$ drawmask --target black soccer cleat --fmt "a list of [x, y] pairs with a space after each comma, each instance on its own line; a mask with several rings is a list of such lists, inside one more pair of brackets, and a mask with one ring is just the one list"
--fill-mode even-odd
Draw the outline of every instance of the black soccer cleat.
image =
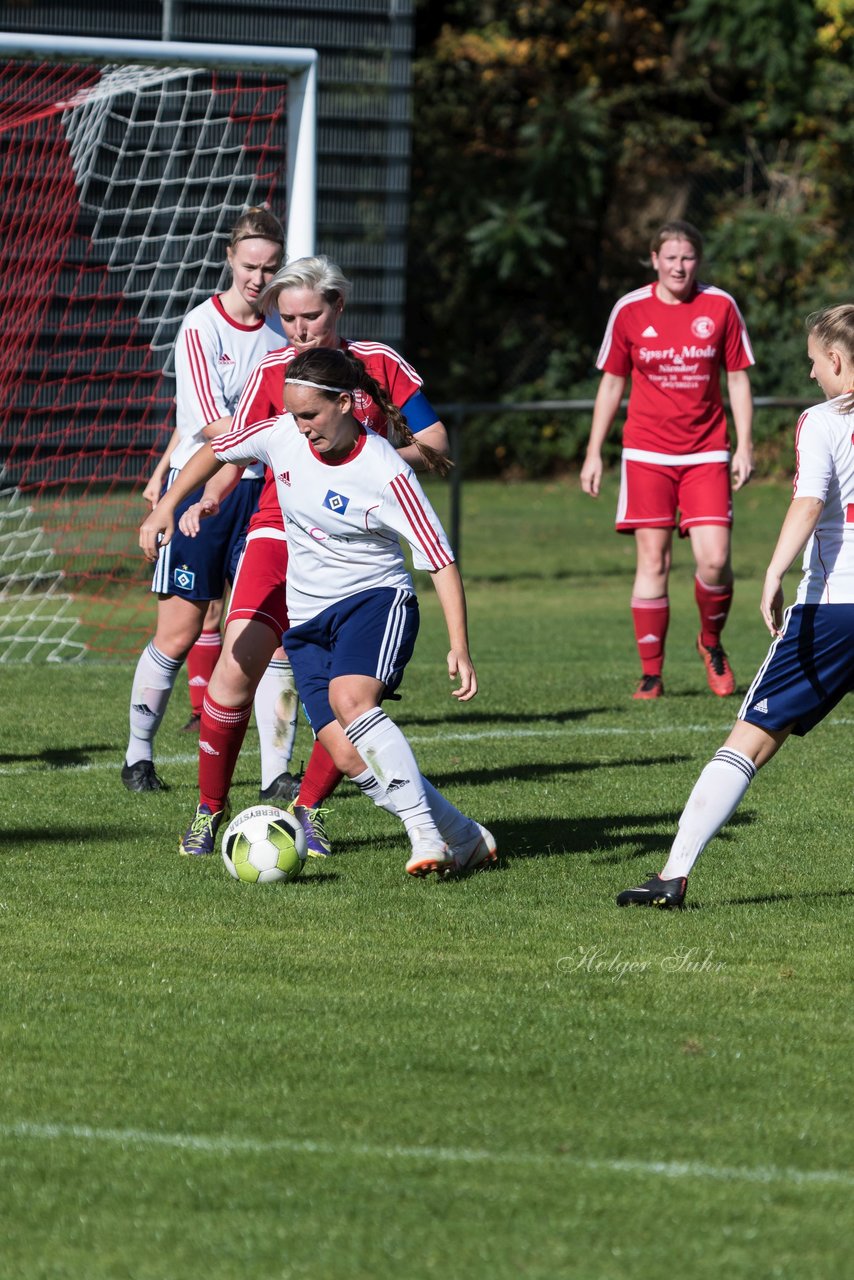
[[169, 789], [155, 771], [153, 762], [148, 760], [142, 760], [130, 765], [124, 764], [121, 771], [121, 779], [124, 785], [129, 791], [138, 793], [164, 791]]
[[301, 782], [301, 775], [294, 775], [286, 771], [273, 780], [269, 786], [259, 790], [259, 801], [274, 804], [278, 801], [285, 801], [287, 805], [296, 800], [299, 794]]
[[616, 904], [621, 907], [633, 905], [646, 906], [654, 906], [661, 909], [682, 908], [684, 901], [687, 884], [687, 877], [679, 877], [666, 880], [655, 874], [653, 877], [639, 886], [622, 891], [616, 898]]

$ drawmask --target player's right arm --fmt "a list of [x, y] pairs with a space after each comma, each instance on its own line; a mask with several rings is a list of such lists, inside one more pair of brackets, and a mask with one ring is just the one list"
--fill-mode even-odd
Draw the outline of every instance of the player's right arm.
[[584, 492], [595, 498], [599, 495], [603, 469], [602, 454], [603, 444], [619, 410], [627, 381], [626, 377], [604, 372], [602, 375], [595, 400], [590, 433], [585, 456], [580, 475], [581, 486]]
[[816, 527], [824, 508], [824, 502], [820, 497], [794, 497], [782, 524], [778, 540], [766, 573], [760, 604], [760, 611], [772, 637], [780, 636], [783, 617], [783, 598], [782, 579], [796, 558], [801, 553]]
[[139, 544], [146, 559], [152, 562], [157, 560], [160, 547], [170, 541], [174, 532], [174, 513], [178, 504], [196, 489], [200, 488], [223, 464], [217, 459], [210, 444], [204, 444], [189, 460], [180, 471], [175, 480], [140, 527]]

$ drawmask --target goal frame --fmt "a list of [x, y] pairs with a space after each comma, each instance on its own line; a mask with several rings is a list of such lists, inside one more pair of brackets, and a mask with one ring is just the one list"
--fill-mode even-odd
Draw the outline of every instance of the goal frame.
[[12, 58], [32, 58], [44, 61], [67, 60], [92, 65], [114, 62], [168, 65], [214, 69], [259, 70], [284, 70], [288, 80], [286, 182], [286, 239], [289, 258], [314, 255], [316, 247], [317, 50], [310, 48], [297, 48], [193, 42], [78, 37], [38, 33], [0, 32], [0, 53]]

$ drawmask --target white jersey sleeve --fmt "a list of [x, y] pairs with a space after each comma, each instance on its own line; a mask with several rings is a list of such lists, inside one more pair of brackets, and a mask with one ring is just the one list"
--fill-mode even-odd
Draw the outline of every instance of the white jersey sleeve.
[[803, 561], [804, 576], [799, 586], [797, 598], [799, 603], [854, 603], [854, 422], [854, 413], [841, 411], [844, 404], [838, 399], [811, 408], [802, 415], [798, 425], [796, 439], [797, 468], [793, 490], [795, 498], [818, 498], [824, 505], [817, 526], [805, 549]]
[[413, 552], [413, 564], [416, 569], [434, 572], [451, 563], [454, 557], [442, 526], [414, 473], [407, 467], [392, 478], [384, 489], [381, 504], [370, 513], [370, 527], [389, 530], [407, 541]]
[[[176, 394], [176, 425], [181, 440], [172, 455], [171, 465], [179, 470], [206, 441], [202, 430], [211, 423], [233, 415], [245, 383], [257, 362], [281, 342], [280, 336], [263, 321], [248, 325], [238, 324], [227, 315], [216, 297], [191, 310], [182, 323], [175, 346]], [[261, 475], [260, 468], [249, 468], [243, 478]]]

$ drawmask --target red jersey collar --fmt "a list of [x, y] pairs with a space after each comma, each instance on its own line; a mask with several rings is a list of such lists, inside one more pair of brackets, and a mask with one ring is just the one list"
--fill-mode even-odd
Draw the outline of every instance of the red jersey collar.
[[256, 323], [247, 325], [239, 323], [228, 314], [221, 302], [221, 295], [214, 295], [212, 299], [213, 305], [222, 318], [226, 320], [229, 325], [240, 331], [249, 332], [254, 332], [261, 328], [265, 323], [265, 319], [261, 316]]
[[343, 457], [332, 459], [318, 453], [310, 442], [308, 442], [310, 450], [314, 458], [327, 466], [338, 466], [343, 465], [355, 459], [361, 452], [365, 445], [367, 438], [367, 434], [364, 428], [359, 423], [359, 433], [350, 452]]

